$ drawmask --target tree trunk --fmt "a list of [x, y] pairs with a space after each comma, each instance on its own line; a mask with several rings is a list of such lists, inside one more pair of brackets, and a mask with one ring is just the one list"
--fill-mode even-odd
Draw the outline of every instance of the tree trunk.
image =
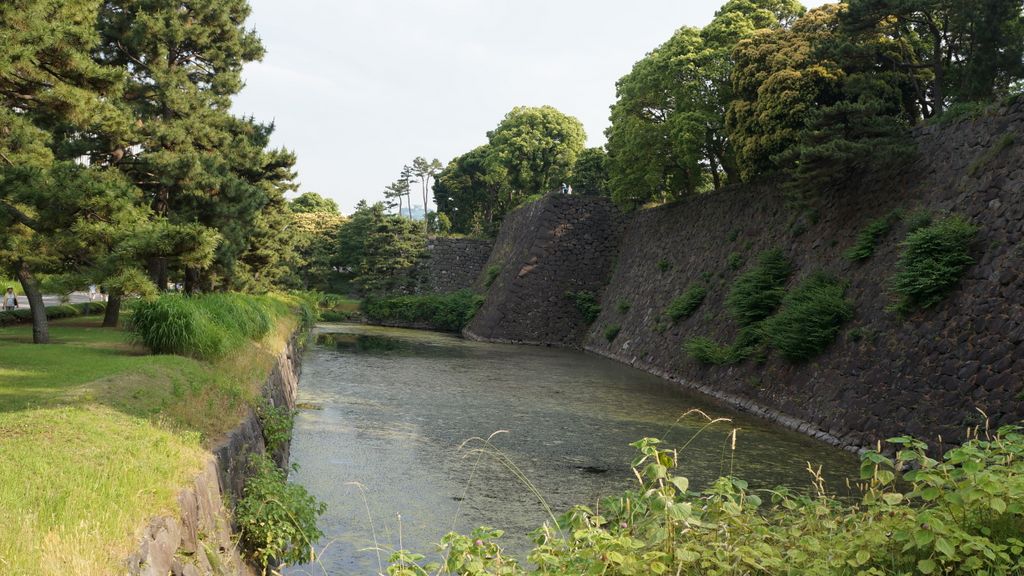
[[430, 233], [428, 216], [429, 212], [428, 207], [429, 179], [430, 180], [428, 176], [423, 176], [423, 193], [424, 227], [425, 236], [428, 237]]
[[156, 284], [158, 291], [164, 292], [167, 288], [168, 278], [168, 268], [166, 259], [159, 257], [151, 257], [148, 261], [147, 266], [150, 279]]
[[197, 289], [200, 279], [199, 270], [193, 267], [186, 267], [184, 277], [184, 290], [186, 294], [192, 295]]
[[934, 76], [933, 101], [933, 116], [941, 115], [944, 110], [944, 96], [945, 68], [943, 58], [941, 31], [935, 26], [930, 26], [931, 31], [934, 36], [933, 45], [933, 70]]
[[43, 302], [42, 295], [37, 282], [26, 264], [22, 263], [17, 268], [18, 278], [31, 308], [33, 329], [33, 342], [37, 344], [44, 344], [49, 343], [48, 320], [47, 322], [45, 307]]
[[106, 308], [102, 325], [103, 327], [116, 328], [119, 322], [119, 316], [122, 299], [119, 291], [112, 291], [108, 294], [107, 307]]

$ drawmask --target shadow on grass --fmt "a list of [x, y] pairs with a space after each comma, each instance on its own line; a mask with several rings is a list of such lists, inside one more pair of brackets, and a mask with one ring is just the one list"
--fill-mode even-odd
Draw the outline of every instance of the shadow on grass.
[[212, 364], [174, 355], [150, 355], [146, 349], [131, 342], [128, 334], [120, 329], [101, 328], [99, 318], [75, 318], [51, 323], [51, 344], [33, 345], [29, 325], [0, 328], [0, 414], [32, 409], [71, 406], [104, 405], [131, 416], [151, 419], [155, 417], [179, 430], [198, 432], [208, 441], [225, 431], [242, 417], [273, 361], [273, 356], [261, 345], [248, 356], [243, 355]]

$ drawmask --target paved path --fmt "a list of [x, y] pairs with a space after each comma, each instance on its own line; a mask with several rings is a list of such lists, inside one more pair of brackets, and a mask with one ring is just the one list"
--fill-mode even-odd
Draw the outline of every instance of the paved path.
[[[74, 304], [89, 302], [89, 296], [87, 292], [74, 292], [69, 295], [69, 303]], [[43, 295], [44, 306], [54, 306], [62, 303], [60, 295]], [[27, 297], [19, 295], [18, 300], [21, 308], [31, 309], [31, 307]], [[101, 297], [97, 296], [96, 301], [102, 301]]]

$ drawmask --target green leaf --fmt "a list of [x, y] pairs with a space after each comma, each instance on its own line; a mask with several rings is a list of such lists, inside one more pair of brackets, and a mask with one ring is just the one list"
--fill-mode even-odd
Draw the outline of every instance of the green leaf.
[[903, 495], [899, 493], [886, 493], [882, 495], [882, 499], [890, 506], [895, 506], [899, 504], [903, 501]]
[[673, 476], [670, 480], [673, 485], [681, 492], [686, 492], [688, 488], [689, 483], [686, 477], [677, 476]]
[[917, 566], [919, 571], [923, 574], [930, 574], [934, 572], [937, 566], [934, 560], [930, 559], [923, 559], [918, 561]]
[[934, 535], [929, 531], [924, 529], [920, 529], [915, 531], [913, 537], [915, 543], [919, 548], [923, 548], [931, 543], [934, 539]]
[[935, 543], [935, 549], [942, 553], [950, 558], [954, 558], [956, 553], [954, 548], [945, 538], [939, 537]]

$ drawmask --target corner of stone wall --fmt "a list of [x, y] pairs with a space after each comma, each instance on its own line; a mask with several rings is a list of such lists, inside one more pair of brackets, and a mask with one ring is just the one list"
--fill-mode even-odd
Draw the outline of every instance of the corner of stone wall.
[[496, 266], [501, 270], [486, 291], [484, 304], [463, 333], [468, 338], [488, 341], [551, 345], [578, 348], [586, 331], [586, 325], [567, 293], [585, 290], [599, 294], [608, 280], [614, 264], [624, 218], [608, 199], [603, 198], [550, 194], [510, 212], [506, 217], [485, 268]]

